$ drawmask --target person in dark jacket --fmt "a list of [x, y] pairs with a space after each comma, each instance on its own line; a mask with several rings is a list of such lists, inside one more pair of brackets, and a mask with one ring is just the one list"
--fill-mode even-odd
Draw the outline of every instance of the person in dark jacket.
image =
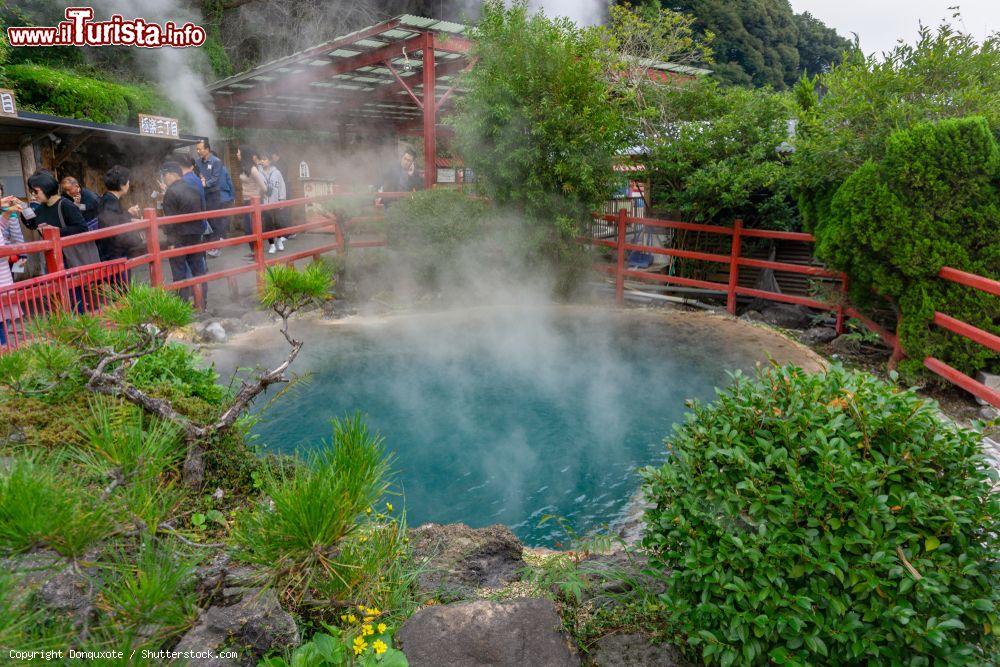
[[[130, 171], [122, 166], [116, 165], [107, 171], [104, 177], [105, 192], [98, 201], [99, 227], [103, 229], [129, 223], [140, 216], [140, 209], [137, 204], [124, 211], [121, 201], [130, 191]], [[144, 239], [139, 232], [130, 232], [98, 241], [98, 247], [102, 261], [133, 257], [143, 254], [145, 247]]]
[[[198, 156], [197, 169], [205, 188], [206, 210], [217, 210], [232, 207], [235, 199], [233, 189], [232, 180], [224, 164], [212, 150], [208, 139], [202, 139], [196, 145], [195, 149]], [[206, 240], [216, 241], [225, 237], [230, 221], [228, 217], [210, 219], [212, 231]], [[221, 253], [218, 249], [209, 250], [209, 256], [216, 257]]]
[[[416, 169], [416, 152], [410, 145], [404, 145], [400, 151], [399, 162], [384, 173], [378, 188], [378, 192], [409, 192], [424, 189], [423, 174]], [[381, 203], [386, 207], [390, 205], [393, 200], [379, 198], [376, 203]]]
[[[165, 162], [160, 169], [160, 181], [161, 189], [164, 193], [162, 204], [164, 215], [169, 216], [200, 212], [204, 211], [199, 193], [193, 186], [184, 180], [181, 165], [176, 162]], [[162, 226], [169, 248], [187, 247], [199, 244], [203, 239], [203, 219], [195, 221]], [[172, 279], [176, 282], [207, 274], [205, 251], [169, 258]], [[190, 300], [193, 296], [193, 290], [189, 287], [179, 290], [180, 297]], [[207, 294], [207, 284], [200, 285], [203, 295]]]
[[[47, 226], [60, 228], [61, 236], [65, 237], [88, 232], [88, 227], [81, 211], [72, 201], [61, 196], [59, 192], [59, 183], [50, 171], [40, 170], [31, 175], [27, 182], [29, 190], [35, 198], [36, 204], [31, 207], [33, 215], [29, 214], [26, 209], [23, 213], [25, 227], [42, 231]], [[64, 267], [71, 268], [98, 263], [100, 258], [96, 245], [92, 240], [84, 243], [71, 246], [64, 250]]]
[[65, 176], [59, 184], [64, 196], [70, 200], [81, 212], [89, 230], [92, 231], [98, 228], [98, 221], [99, 213], [98, 206], [99, 198], [95, 193], [88, 189], [81, 187], [77, 179], [71, 176]]

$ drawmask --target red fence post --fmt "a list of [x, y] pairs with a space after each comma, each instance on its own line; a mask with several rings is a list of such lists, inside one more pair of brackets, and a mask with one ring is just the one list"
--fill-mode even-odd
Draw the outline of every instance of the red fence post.
[[838, 336], [842, 335], [845, 330], [845, 310], [848, 298], [848, 287], [849, 283], [847, 274], [843, 273], [841, 276], [842, 283], [840, 299], [837, 309], [837, 313], [835, 331]]
[[903, 321], [902, 316], [897, 317], [897, 322], [891, 357], [888, 364], [889, 370], [894, 370], [897, 366], [899, 361], [906, 356], [901, 346], [901, 336]]
[[150, 284], [155, 287], [161, 287], [163, 283], [162, 261], [160, 255], [161, 250], [159, 239], [159, 225], [155, 208], [146, 208], [143, 212], [143, 217], [147, 223], [146, 237], [147, 253], [150, 257], [149, 271], [150, 277]]
[[60, 229], [56, 227], [47, 226], [40, 231], [43, 239], [51, 244], [49, 249], [44, 252], [46, 267], [46, 273], [53, 273], [64, 270], [65, 266], [64, 262]]
[[253, 248], [255, 263], [257, 267], [257, 276], [258, 290], [262, 290], [264, 282], [264, 274], [266, 267], [264, 256], [264, 247], [262, 213], [260, 206], [260, 196], [254, 196], [250, 198], [253, 209], [251, 214], [253, 241]]
[[625, 254], [627, 213], [626, 209], [620, 208], [617, 219], [617, 265], [615, 277], [615, 293], [616, 305], [622, 305], [624, 300], [624, 286]]
[[728, 285], [727, 306], [727, 311], [732, 315], [736, 315], [736, 292], [738, 284], [739, 265], [738, 262], [741, 252], [741, 233], [743, 222], [740, 218], [734, 221], [731, 248], [730, 269]]

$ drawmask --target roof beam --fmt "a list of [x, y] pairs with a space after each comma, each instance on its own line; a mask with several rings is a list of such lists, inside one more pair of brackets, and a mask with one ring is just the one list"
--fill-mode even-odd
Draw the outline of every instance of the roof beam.
[[284, 77], [279, 81], [268, 84], [261, 83], [253, 88], [226, 96], [214, 93], [216, 111], [222, 111], [250, 99], [273, 96], [296, 91], [297, 87], [304, 86], [316, 81], [320, 81], [364, 67], [378, 65], [384, 60], [398, 57], [403, 51], [420, 50], [424, 43], [424, 33], [403, 42], [399, 42], [332, 62], [328, 65], [312, 67], [307, 71], [296, 75]]

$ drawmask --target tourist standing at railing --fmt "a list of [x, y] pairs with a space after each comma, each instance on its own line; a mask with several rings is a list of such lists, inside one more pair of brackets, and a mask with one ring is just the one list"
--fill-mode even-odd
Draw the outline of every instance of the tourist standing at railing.
[[[7, 245], [23, 244], [25, 241], [20, 222], [20, 211], [27, 206], [15, 196], [6, 197], [2, 183], [0, 183], [0, 233]], [[6, 258], [11, 267], [12, 274], [23, 273], [25, 269], [26, 256], [12, 255]]]
[[[141, 213], [138, 205], [131, 206], [127, 211], [123, 209], [122, 200], [130, 191], [130, 173], [128, 169], [116, 164], [104, 174], [104, 185], [107, 191], [100, 197], [98, 205], [99, 227], [103, 229], [130, 223], [135, 218], [139, 218]], [[129, 232], [98, 241], [98, 248], [102, 261], [106, 261], [139, 256], [145, 252], [145, 240], [139, 232]]]
[[80, 210], [87, 225], [88, 230], [92, 231], [98, 228], [98, 204], [99, 198], [95, 193], [88, 189], [82, 188], [75, 177], [67, 176], [61, 181], [60, 186], [64, 196], [68, 199]]
[[[378, 192], [410, 192], [423, 189], [424, 185], [423, 175], [416, 167], [416, 151], [412, 146], [404, 145], [401, 149], [398, 163], [394, 165], [384, 173], [378, 188]], [[376, 203], [387, 207], [391, 202], [379, 198]]]
[[[252, 197], [257, 197], [262, 200], [267, 190], [267, 185], [257, 165], [259, 161], [259, 155], [255, 148], [248, 146], [242, 146], [237, 149], [237, 158], [240, 162], [240, 169], [239, 178], [241, 185], [242, 201], [243, 205], [250, 205]], [[244, 215], [243, 224], [244, 233], [249, 236], [252, 232], [252, 214], [248, 213]], [[254, 242], [249, 243], [250, 253], [245, 258], [249, 261], [254, 261]]]
[[[29, 219], [27, 209], [23, 210], [25, 227], [42, 231], [47, 227], [58, 228], [62, 237], [68, 237], [89, 231], [82, 213], [72, 201], [60, 195], [58, 182], [53, 174], [46, 170], [38, 170], [28, 180], [28, 187], [38, 204], [32, 207], [34, 216]], [[92, 240], [64, 248], [63, 253], [65, 269], [98, 263], [100, 258], [96, 244]]]
[[[198, 175], [196, 160], [189, 155], [183, 154], [178, 157], [183, 173], [183, 179], [200, 193], [202, 209], [208, 211], [204, 186], [202, 180]], [[213, 228], [208, 219], [204, 219], [202, 233], [207, 237]]]
[[[183, 174], [180, 164], [176, 162], [165, 162], [160, 169], [160, 187], [164, 193], [162, 204], [164, 215], [168, 216], [204, 212], [200, 194], [192, 185], [183, 179]], [[203, 220], [197, 220], [190, 222], [163, 226], [164, 234], [167, 239], [169, 249], [192, 246], [203, 242]], [[170, 257], [169, 261], [173, 281], [177, 282], [207, 274], [206, 255], [203, 251], [175, 257]], [[189, 287], [179, 290], [179, 295], [183, 298], [191, 300], [193, 296], [193, 289]], [[201, 284], [202, 293], [207, 296], [207, 284]]]
[[[260, 158], [260, 168], [265, 184], [263, 203], [272, 203], [286, 200], [286, 188], [284, 179], [280, 171], [271, 163], [269, 154]], [[263, 212], [264, 231], [274, 231], [283, 227], [282, 221], [283, 217], [282, 209], [273, 209]], [[276, 239], [268, 239], [269, 245], [268, 253], [273, 254], [277, 251], [284, 251], [285, 236], [281, 236]]]
[[[206, 210], [217, 210], [232, 207], [234, 202], [233, 186], [231, 178], [226, 168], [220, 159], [213, 153], [208, 139], [202, 139], [196, 145], [196, 152], [198, 156], [197, 170], [205, 189]], [[215, 241], [222, 239], [226, 233], [229, 221], [228, 217], [213, 218], [210, 223], [212, 228], [206, 240]], [[220, 253], [219, 248], [208, 251], [208, 256], [217, 257]]]
[[[14, 284], [13, 275], [8, 257], [0, 257], [0, 349], [8, 344], [8, 332], [13, 322], [20, 318], [21, 314], [19, 307], [10, 297], [5, 298], [3, 292]], [[0, 234], [0, 247], [11, 244], [8, 238], [8, 229], [12, 224], [17, 225], [18, 223], [15, 215], [12, 223], [9, 211], [5, 211], [3, 216], [0, 216], [0, 228], [4, 233]], [[3, 207], [9, 207], [8, 198], [3, 198]]]

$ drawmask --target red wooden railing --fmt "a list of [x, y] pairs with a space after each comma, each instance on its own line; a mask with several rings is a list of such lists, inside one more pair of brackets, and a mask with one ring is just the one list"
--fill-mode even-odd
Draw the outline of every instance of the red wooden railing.
[[[8, 306], [8, 310], [0, 309], [0, 321], [6, 319], [14, 335], [9, 336], [8, 350], [27, 341], [25, 326], [27, 321], [57, 309], [76, 307], [77, 301], [66, 296], [78, 291], [84, 294], [86, 310], [98, 310], [106, 304], [106, 297], [90, 296], [108, 292], [95, 289], [97, 285], [121, 280], [137, 267], [148, 266], [150, 284], [170, 290], [192, 287], [195, 306], [202, 307], [204, 300], [202, 286], [213, 281], [226, 280], [235, 291], [235, 276], [256, 271], [258, 287], [263, 283], [265, 269], [279, 263], [290, 264], [301, 259], [316, 258], [333, 251], [343, 254], [349, 248], [385, 246], [385, 240], [348, 241], [346, 232], [356, 223], [381, 219], [382, 206], [372, 206], [374, 214], [343, 221], [328, 215], [316, 215], [305, 223], [265, 232], [263, 228], [263, 212], [320, 203], [341, 198], [375, 197], [369, 194], [333, 193], [319, 197], [303, 198], [262, 205], [256, 197], [248, 205], [211, 211], [171, 216], [158, 216], [155, 209], [145, 209], [142, 219], [114, 227], [63, 237], [57, 228], [44, 228], [42, 241], [12, 245], [0, 245], [0, 261], [7, 261], [8, 256], [43, 253], [47, 273], [41, 277], [19, 282], [0, 290], [0, 305]], [[162, 265], [164, 260], [192, 253], [251, 244], [254, 263], [208, 273], [185, 280], [173, 282], [165, 280]], [[251, 234], [177, 248], [164, 247], [159, 234], [162, 227], [189, 222], [241, 216], [251, 214]], [[63, 249], [136, 231], [145, 234], [146, 252], [141, 256], [66, 270], [63, 259]], [[268, 257], [264, 247], [266, 240], [304, 232], [331, 234], [335, 240], [305, 250]], [[382, 200], [400, 199], [412, 193], [378, 193]]]
[[[923, 361], [924, 366], [933, 372], [997, 408], [1000, 408], [1000, 392], [974, 379], [936, 358], [928, 356]], [[1000, 352], [1000, 337], [937, 311], [933, 319], [934, 324], [951, 332], [964, 337], [997, 352]], [[941, 279], [983, 291], [1000, 298], [1000, 281], [960, 271], [950, 267], [943, 267], [937, 276]]]
[[[894, 363], [904, 356], [898, 335], [882, 327], [847, 304], [848, 276], [822, 267], [747, 258], [741, 255], [743, 237], [816, 242], [812, 234], [743, 228], [742, 220], [735, 220], [733, 227], [632, 217], [622, 208], [617, 215], [594, 214], [594, 218], [616, 224], [616, 239], [581, 237], [582, 242], [613, 249], [616, 253], [614, 264], [595, 264], [595, 270], [614, 276], [616, 304], [623, 304], [625, 278], [706, 289], [726, 294], [727, 312], [735, 315], [738, 295], [798, 305], [836, 313], [836, 331], [843, 334], [845, 317], [854, 318], [879, 335], [893, 351], [890, 360]], [[739, 286], [739, 267], [753, 267], [835, 279], [841, 282], [839, 303], [827, 303], [811, 298]], [[729, 255], [641, 245], [627, 242], [627, 225], [644, 225], [648, 227], [685, 230], [731, 236], [731, 243]], [[626, 255], [631, 251], [712, 262], [728, 266], [728, 278], [726, 283], [695, 279], [626, 268]], [[931, 356], [922, 362], [928, 369], [996, 407], [1000, 407], [1000, 393]], [[941, 313], [936, 312], [934, 324], [1000, 352], [1000, 337]], [[940, 278], [1000, 296], [1000, 282], [944, 266], [939, 273]]]

